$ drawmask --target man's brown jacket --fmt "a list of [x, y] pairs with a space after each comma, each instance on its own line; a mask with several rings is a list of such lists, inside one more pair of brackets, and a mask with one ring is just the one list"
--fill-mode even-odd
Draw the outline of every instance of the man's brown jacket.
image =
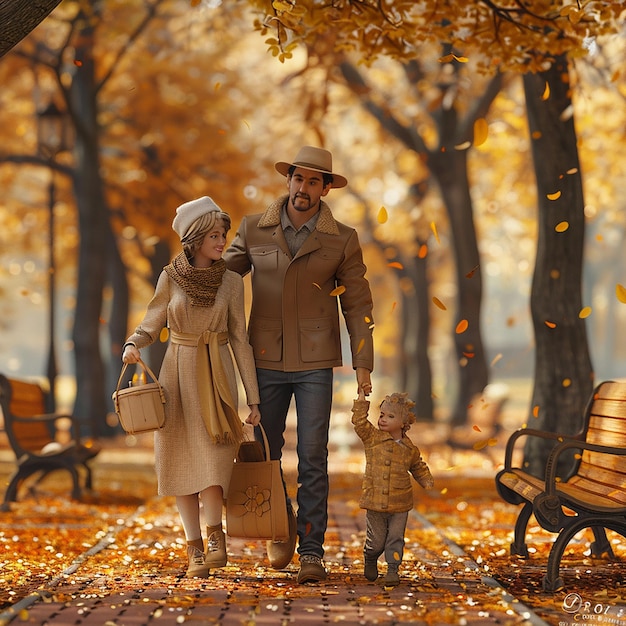
[[287, 200], [285, 195], [269, 206], [265, 213], [244, 217], [233, 242], [224, 255], [228, 268], [244, 275], [252, 270], [252, 303], [248, 330], [257, 368], [284, 371], [301, 371], [342, 366], [342, 359], [338, 299], [341, 307], [350, 339], [352, 366], [373, 370], [372, 298], [356, 230], [335, 220], [327, 204], [322, 202], [316, 228], [307, 238], [296, 255], [292, 259], [281, 225], [281, 211]]

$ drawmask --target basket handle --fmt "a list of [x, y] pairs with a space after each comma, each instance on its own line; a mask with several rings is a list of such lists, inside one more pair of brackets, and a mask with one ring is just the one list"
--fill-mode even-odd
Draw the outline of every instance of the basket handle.
[[[265, 430], [260, 422], [258, 425], [262, 435], [265, 456], [265, 460], [268, 461], [270, 460], [270, 453], [269, 444]], [[246, 432], [244, 428], [244, 437], [246, 436]], [[249, 438], [245, 440], [250, 441]], [[253, 438], [252, 441], [256, 441]]]
[[[165, 405], [165, 398], [164, 394], [163, 389], [154, 373], [146, 363], [140, 358], [139, 358], [137, 362], [147, 374], [149, 374], [153, 381], [158, 385], [159, 389], [159, 393], [161, 398], [161, 402]], [[119, 376], [116, 388], [116, 395], [119, 391], [122, 381], [123, 377], [129, 364], [128, 363], [124, 363]]]

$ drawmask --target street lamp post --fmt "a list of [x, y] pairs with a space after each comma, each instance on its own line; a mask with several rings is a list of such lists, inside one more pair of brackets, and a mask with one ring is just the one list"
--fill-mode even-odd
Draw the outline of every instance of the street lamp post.
[[57, 155], [68, 148], [68, 137], [67, 116], [63, 113], [52, 100], [48, 105], [37, 113], [38, 146], [41, 155], [47, 160], [50, 172], [50, 178], [48, 188], [48, 208], [49, 218], [48, 241], [48, 277], [49, 311], [48, 323], [49, 337], [49, 347], [47, 369], [47, 376], [50, 390], [48, 411], [53, 413], [56, 409], [56, 379], [58, 371], [57, 366], [55, 343], [55, 320], [56, 298], [55, 275], [56, 267], [54, 250], [55, 230], [55, 217], [54, 212], [56, 188], [55, 183], [55, 169]]

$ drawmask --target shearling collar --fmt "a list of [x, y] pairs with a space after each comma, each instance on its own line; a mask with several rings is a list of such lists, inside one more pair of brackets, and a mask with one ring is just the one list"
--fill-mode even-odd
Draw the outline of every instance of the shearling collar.
[[[258, 227], [271, 227], [280, 225], [281, 210], [287, 201], [289, 195], [284, 195], [272, 203], [263, 214], [258, 223]], [[322, 200], [316, 228], [319, 232], [331, 235], [339, 235], [339, 229], [330, 209], [330, 207]]]

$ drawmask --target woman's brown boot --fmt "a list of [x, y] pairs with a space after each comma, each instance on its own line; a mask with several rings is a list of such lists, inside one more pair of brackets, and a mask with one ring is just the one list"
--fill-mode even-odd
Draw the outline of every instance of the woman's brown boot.
[[216, 568], [225, 566], [227, 562], [226, 541], [225, 536], [221, 524], [214, 526], [207, 526], [207, 539], [204, 559], [205, 565], [209, 568]]
[[201, 538], [187, 542], [188, 567], [185, 576], [189, 578], [198, 577], [205, 578], [209, 576], [209, 568], [205, 561], [203, 538]]

